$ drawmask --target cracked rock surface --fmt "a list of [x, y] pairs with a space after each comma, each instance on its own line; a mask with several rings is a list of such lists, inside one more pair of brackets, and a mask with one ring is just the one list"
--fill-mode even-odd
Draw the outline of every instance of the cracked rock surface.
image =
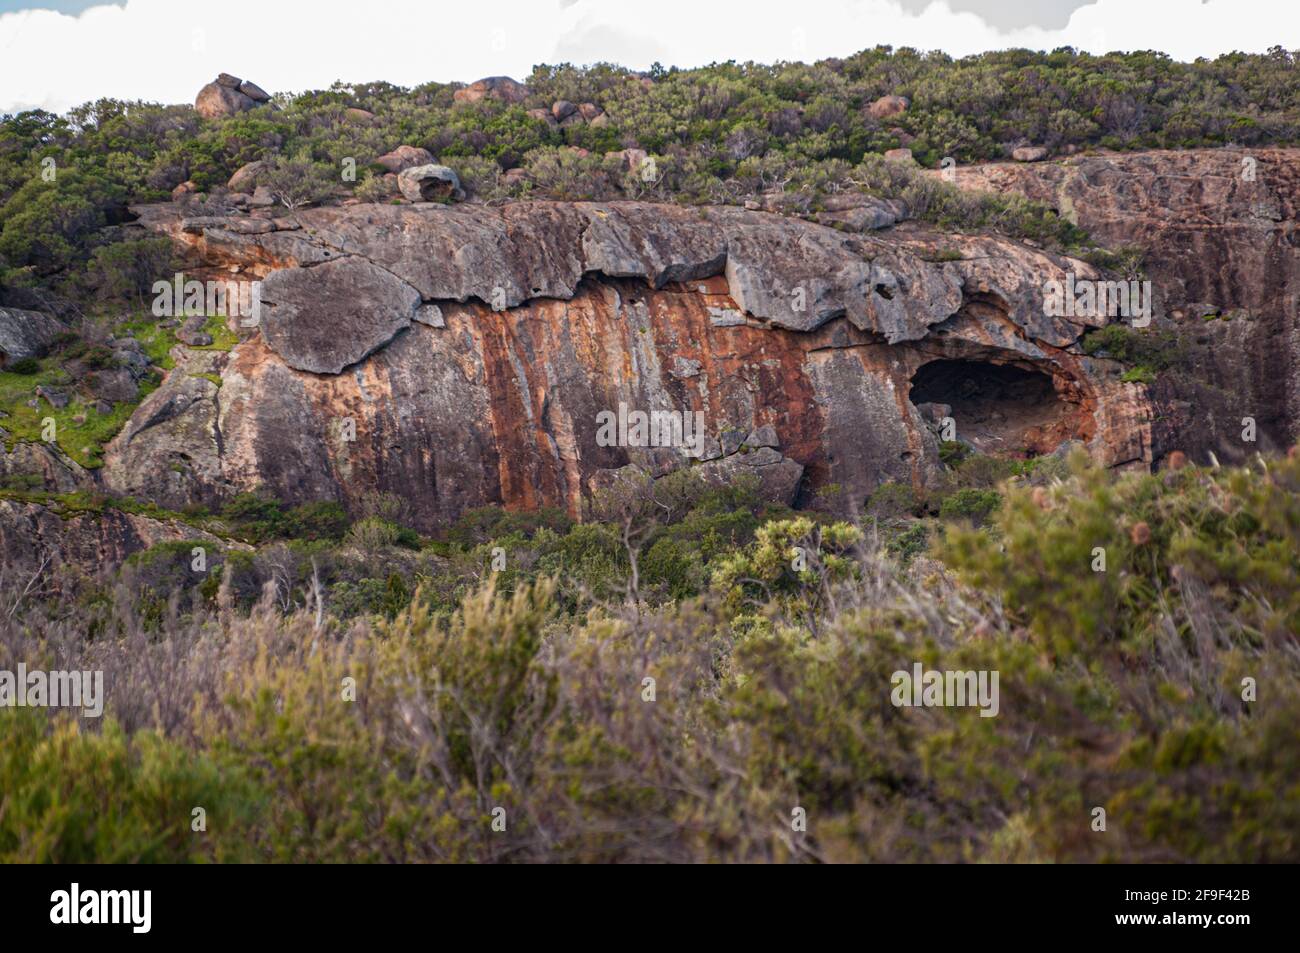
[[[658, 475], [690, 465], [712, 480], [756, 479], [768, 498], [801, 506], [827, 484], [839, 484], [845, 507], [858, 507], [876, 487], [890, 479], [922, 487], [938, 473], [938, 437], [908, 396], [919, 368], [938, 360], [1008, 364], [1043, 375], [1059, 404], [1032, 433], [1005, 427], [1011, 453], [1042, 452], [1077, 439], [1108, 465], [1149, 462], [1151, 421], [1142, 387], [1120, 382], [1112, 364], [1083, 357], [1077, 340], [1101, 319], [1045, 317], [1042, 282], [1096, 274], [1088, 265], [1003, 238], [947, 235], [910, 223], [863, 235], [736, 206], [695, 208], [632, 202], [517, 202], [503, 205], [359, 205], [185, 219], [175, 205], [138, 207], [141, 226], [174, 237], [195, 268], [230, 269], [264, 281], [261, 322], [227, 356], [189, 350], [111, 446], [102, 477], [110, 487], [176, 507], [261, 487], [290, 504], [332, 498], [354, 508], [373, 490], [398, 493], [410, 502], [412, 524], [430, 530], [479, 505], [560, 506], [577, 515], [591, 488], [628, 465]], [[599, 414], [619, 409], [703, 414], [705, 451], [697, 457], [678, 446], [610, 446], [597, 439]]]

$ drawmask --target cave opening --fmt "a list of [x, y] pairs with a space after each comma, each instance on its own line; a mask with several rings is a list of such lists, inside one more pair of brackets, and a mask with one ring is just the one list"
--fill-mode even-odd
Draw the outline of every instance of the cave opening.
[[957, 439], [988, 455], [1034, 456], [1054, 450], [1062, 441], [1082, 436], [1081, 408], [1062, 399], [1050, 374], [1018, 366], [977, 361], [944, 359], [929, 362], [918, 368], [912, 378], [909, 397], [913, 405], [938, 428], [943, 418], [950, 416], [955, 423]]

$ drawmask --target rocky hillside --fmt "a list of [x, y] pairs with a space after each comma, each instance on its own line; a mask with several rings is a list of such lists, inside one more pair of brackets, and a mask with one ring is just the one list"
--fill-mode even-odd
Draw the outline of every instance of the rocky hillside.
[[[33, 471], [48, 490], [105, 489], [174, 509], [219, 505], [242, 491], [265, 490], [289, 504], [335, 499], [350, 509], [376, 490], [410, 500], [412, 525], [427, 532], [487, 503], [519, 510], [554, 505], [578, 516], [585, 498], [633, 463], [659, 476], [689, 465], [719, 483], [752, 474], [772, 501], [854, 510], [884, 482], [926, 488], [941, 471], [940, 448], [948, 436], [983, 454], [1038, 457], [1079, 441], [1104, 465], [1150, 467], [1177, 449], [1199, 462], [1238, 461], [1294, 442], [1298, 389], [1296, 206], [1300, 151], [1273, 149], [1245, 155], [1229, 150], [1101, 155], [958, 168], [955, 184], [1045, 201], [1119, 255], [1102, 271], [1024, 240], [944, 230], [909, 219], [905, 203], [847, 194], [801, 218], [751, 209], [628, 202], [354, 203], [288, 211], [240, 201], [137, 205], [135, 231], [169, 238], [182, 255], [187, 278], [263, 282], [260, 319], [228, 318], [221, 347], [190, 320], [177, 330], [166, 381], [136, 408], [95, 469], [84, 470], [53, 447], [19, 442], [0, 461], [6, 472]], [[1152, 281], [1153, 325], [1106, 338], [1094, 332], [1117, 319], [1044, 315], [1046, 281], [1127, 276]], [[611, 446], [599, 439], [601, 414], [629, 410], [701, 413], [706, 437], [699, 455], [681, 447]], [[1244, 418], [1256, 421], [1257, 440], [1243, 440]]]
[[[198, 272], [264, 279], [261, 326], [228, 355], [180, 350], [178, 368], [143, 404], [109, 450], [103, 476], [110, 489], [178, 508], [261, 486], [289, 503], [333, 498], [352, 503], [371, 490], [394, 492], [411, 501], [414, 525], [426, 530], [490, 502], [521, 509], [553, 504], [578, 514], [585, 494], [620, 468], [636, 463], [659, 475], [690, 464], [719, 481], [751, 472], [773, 499], [798, 505], [833, 483], [851, 508], [886, 480], [923, 486], [939, 465], [938, 422], [951, 415], [961, 436], [993, 452], [1041, 455], [1077, 439], [1109, 466], [1150, 464], [1150, 413], [1142, 387], [1119, 381], [1116, 365], [1084, 356], [1078, 341], [1098, 319], [1044, 317], [1041, 298], [1045, 279], [1097, 275], [1089, 266], [1001, 238], [945, 235], [912, 224], [860, 235], [762, 212], [631, 203], [528, 203], [501, 206], [361, 205], [312, 209], [277, 218], [255, 212], [187, 219], [175, 204], [137, 208], [141, 224], [188, 246]], [[707, 440], [698, 459], [679, 448], [600, 446], [598, 414], [619, 409], [701, 411]]]
[[[954, 181], [962, 188], [1018, 193], [1049, 204], [1108, 247], [1136, 246], [1144, 252], [1140, 268], [1151, 281], [1155, 302], [1153, 328], [1168, 335], [1177, 363], [1151, 387], [1155, 406], [1154, 451], [1157, 459], [1178, 448], [1203, 462], [1210, 451], [1223, 460], [1241, 461], [1258, 449], [1276, 451], [1295, 443], [1300, 407], [1300, 149], [1224, 149], [1078, 156], [1052, 162], [990, 164], [956, 168]], [[1261, 437], [1255, 446], [1241, 441], [1242, 417], [1255, 418]]]

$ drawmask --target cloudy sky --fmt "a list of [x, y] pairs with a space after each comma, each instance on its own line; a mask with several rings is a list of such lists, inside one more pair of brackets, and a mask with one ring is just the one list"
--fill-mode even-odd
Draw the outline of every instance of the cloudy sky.
[[1300, 50], [1300, 0], [493, 0], [477, 3], [440, 0], [122, 0], [112, 4], [77, 0], [0, 0], [0, 113], [38, 106], [57, 111], [103, 96], [166, 102], [192, 101], [199, 88], [222, 70], [247, 78], [273, 92], [322, 88], [337, 80], [358, 82], [381, 79], [407, 86], [427, 81], [470, 81], [493, 73], [524, 77], [536, 63], [614, 61], [633, 68], [700, 65], [719, 60], [808, 60], [846, 54], [879, 44], [943, 50], [955, 56], [1014, 46], [1048, 50], [1065, 45], [1092, 52], [1156, 48], [1182, 60], [1239, 50], [1259, 53], [1274, 45]]

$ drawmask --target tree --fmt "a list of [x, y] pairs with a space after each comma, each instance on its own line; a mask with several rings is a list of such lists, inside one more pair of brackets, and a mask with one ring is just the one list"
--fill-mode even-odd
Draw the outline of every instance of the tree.
[[87, 284], [103, 295], [115, 298], [123, 298], [134, 295], [142, 307], [145, 293], [151, 289], [155, 281], [169, 279], [174, 265], [174, 257], [170, 238], [157, 237], [118, 242], [96, 248], [87, 267]]

